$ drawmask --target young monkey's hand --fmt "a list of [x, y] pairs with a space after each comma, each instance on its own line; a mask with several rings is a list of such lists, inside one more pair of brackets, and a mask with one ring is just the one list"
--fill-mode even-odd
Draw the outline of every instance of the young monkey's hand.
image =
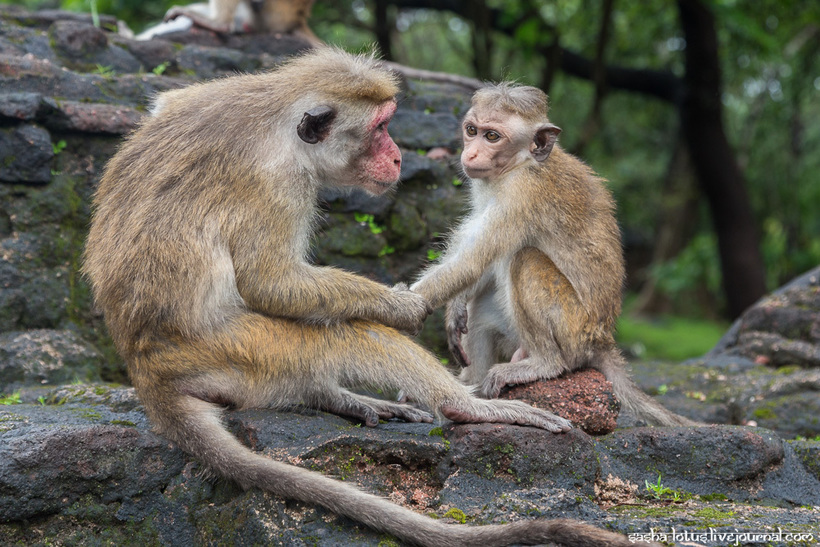
[[395, 299], [395, 306], [385, 324], [396, 329], [414, 336], [420, 332], [426, 319], [433, 310], [425, 299], [419, 294], [408, 289], [408, 286], [404, 283], [397, 283], [391, 290]]
[[463, 368], [469, 366], [470, 362], [463, 348], [461, 341], [462, 335], [468, 332], [467, 326], [468, 314], [465, 300], [461, 297], [457, 297], [448, 304], [446, 310], [445, 325], [447, 334], [448, 348], [456, 363]]

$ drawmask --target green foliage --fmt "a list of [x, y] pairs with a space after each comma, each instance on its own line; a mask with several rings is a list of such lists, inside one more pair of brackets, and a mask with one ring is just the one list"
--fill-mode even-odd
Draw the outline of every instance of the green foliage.
[[434, 261], [438, 259], [441, 255], [443, 251], [436, 249], [428, 249], [427, 252], [427, 257], [428, 261]]
[[645, 486], [648, 493], [655, 499], [670, 499], [674, 501], [681, 501], [681, 494], [677, 491], [662, 485], [662, 479], [659, 473], [656, 485], [646, 480], [645, 482]]
[[21, 396], [20, 392], [16, 392], [10, 395], [0, 395], [0, 405], [13, 405], [22, 403]]
[[820, 434], [816, 436], [811, 438], [807, 438], [803, 436], [797, 436], [796, 435], [795, 440], [802, 441], [807, 441], [820, 442]]
[[162, 75], [167, 69], [169, 65], [169, 63], [167, 62], [163, 62], [158, 65], [152, 69], [152, 72], [156, 75]]
[[457, 508], [453, 508], [449, 510], [444, 514], [444, 518], [451, 518], [462, 524], [466, 523], [467, 519], [465, 513], [461, 510]]
[[96, 63], [96, 68], [92, 72], [92, 73], [101, 75], [105, 78], [109, 78], [113, 77], [116, 73], [112, 66], [104, 66]]
[[704, 302], [712, 302], [716, 309], [720, 309], [724, 300], [721, 282], [722, 278], [716, 237], [711, 233], [700, 233], [695, 236], [684, 249], [674, 259], [652, 267], [649, 273], [651, 277], [655, 279], [658, 289], [672, 301], [679, 312], [697, 312], [697, 306]]
[[659, 317], [651, 320], [631, 317], [626, 313], [619, 318], [616, 336], [619, 344], [628, 348], [640, 358], [648, 360], [681, 361], [702, 355], [711, 350], [726, 330], [726, 323], [677, 317]]
[[375, 221], [375, 217], [371, 214], [359, 213], [354, 213], [354, 218], [357, 222], [368, 226], [372, 234], [379, 234], [384, 231], [384, 227], [379, 225]]
[[67, 144], [65, 140], [62, 139], [57, 142], [52, 144], [53, 151], [54, 155], [58, 155], [59, 154], [66, 148]]

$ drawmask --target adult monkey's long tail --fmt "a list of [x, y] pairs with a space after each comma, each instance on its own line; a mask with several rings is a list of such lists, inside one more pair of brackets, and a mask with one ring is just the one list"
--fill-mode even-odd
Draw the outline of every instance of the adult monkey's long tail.
[[520, 521], [503, 525], [470, 526], [441, 523], [349, 485], [314, 472], [273, 460], [252, 451], [225, 429], [220, 418], [221, 410], [218, 406], [193, 397], [177, 393], [173, 396], [162, 397], [162, 405], [148, 397], [142, 397], [147, 413], [162, 435], [173, 441], [218, 474], [235, 481], [245, 488], [257, 487], [282, 497], [320, 505], [337, 514], [342, 515], [413, 544], [432, 547], [473, 545], [484, 547], [514, 544], [536, 544], [553, 543], [574, 547], [631, 546], [625, 536], [572, 520], [565, 519]]

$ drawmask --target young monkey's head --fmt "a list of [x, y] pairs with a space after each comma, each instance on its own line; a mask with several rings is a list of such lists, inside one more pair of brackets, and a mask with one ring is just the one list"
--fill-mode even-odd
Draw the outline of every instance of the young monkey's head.
[[461, 160], [464, 171], [469, 177], [477, 179], [495, 179], [533, 161], [541, 163], [549, 157], [561, 129], [550, 123], [547, 117], [548, 106], [546, 94], [536, 88], [505, 83], [480, 88], [472, 97], [472, 104], [463, 121], [463, 149]]

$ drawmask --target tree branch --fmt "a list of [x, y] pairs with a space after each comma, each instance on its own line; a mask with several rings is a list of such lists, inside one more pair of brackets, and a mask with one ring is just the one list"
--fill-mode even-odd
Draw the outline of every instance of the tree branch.
[[[682, 80], [669, 70], [637, 69], [606, 65], [603, 70], [605, 85], [611, 90], [615, 89], [639, 93], [672, 103], [677, 103], [681, 99], [682, 87]], [[449, 11], [467, 20], [472, 20], [471, 14], [474, 7], [472, 0], [385, 0], [400, 9], [429, 9], [441, 11]], [[560, 68], [569, 75], [595, 82], [595, 64], [592, 60], [565, 48], [560, 47]], [[500, 10], [490, 9], [490, 19], [495, 30], [510, 35], [514, 33], [517, 23], [501, 26]]]

